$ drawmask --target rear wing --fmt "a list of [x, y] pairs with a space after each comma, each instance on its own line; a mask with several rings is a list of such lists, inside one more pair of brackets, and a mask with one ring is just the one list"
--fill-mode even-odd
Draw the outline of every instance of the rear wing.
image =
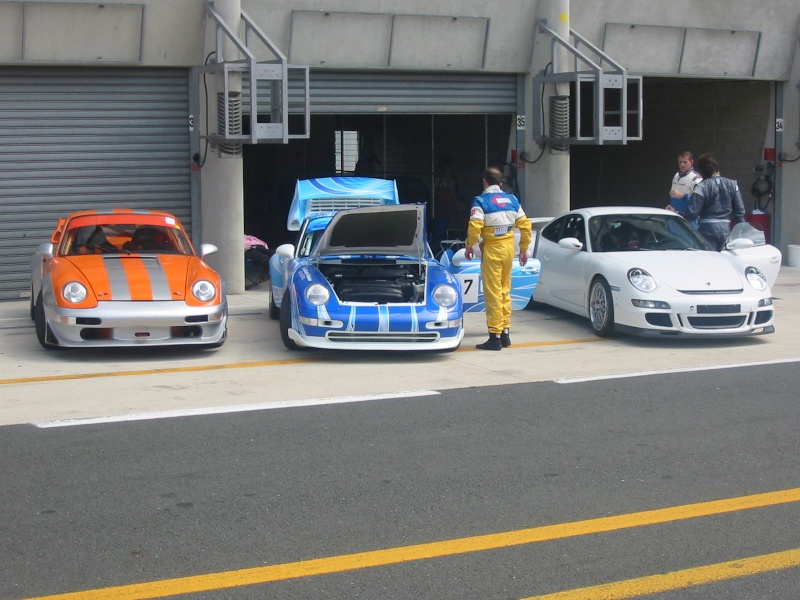
[[306, 218], [311, 214], [337, 212], [342, 210], [372, 206], [399, 205], [399, 197], [395, 181], [368, 177], [333, 177], [302, 180], [298, 180], [287, 220], [287, 230], [298, 231]]

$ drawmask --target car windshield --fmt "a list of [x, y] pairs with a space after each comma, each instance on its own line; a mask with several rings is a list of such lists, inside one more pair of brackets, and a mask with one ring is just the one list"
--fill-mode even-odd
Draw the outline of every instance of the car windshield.
[[296, 243], [297, 247], [297, 257], [304, 257], [309, 256], [314, 246], [331, 220], [333, 213], [323, 213], [309, 218], [306, 222], [304, 227], [298, 234]]
[[116, 223], [112, 224], [94, 224], [75, 227], [68, 229], [62, 246], [64, 255], [153, 253], [166, 254], [192, 254], [191, 246], [183, 230], [162, 225], [145, 225], [133, 223]]
[[593, 252], [613, 252], [649, 250], [712, 250], [705, 239], [684, 219], [677, 215], [647, 214], [618, 214], [592, 217], [589, 222], [589, 232], [591, 245]]

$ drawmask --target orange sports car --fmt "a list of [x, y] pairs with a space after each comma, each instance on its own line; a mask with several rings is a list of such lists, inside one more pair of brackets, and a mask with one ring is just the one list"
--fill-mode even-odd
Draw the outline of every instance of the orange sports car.
[[39, 343], [45, 348], [66, 347], [197, 345], [208, 348], [219, 347], [226, 340], [228, 309], [224, 285], [218, 274], [202, 260], [204, 256], [218, 251], [214, 244], [203, 244], [197, 253], [177, 217], [164, 212], [145, 210], [115, 209], [77, 212], [59, 221], [50, 241], [40, 244], [32, 261], [30, 310]]

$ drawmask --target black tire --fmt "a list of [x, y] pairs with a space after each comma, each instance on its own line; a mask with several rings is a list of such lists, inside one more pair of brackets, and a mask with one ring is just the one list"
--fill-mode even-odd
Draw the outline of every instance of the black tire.
[[614, 333], [614, 312], [613, 299], [609, 285], [602, 277], [596, 277], [593, 281], [591, 286], [589, 298], [589, 318], [593, 329], [596, 335], [600, 337], [611, 337]]
[[290, 291], [287, 289], [284, 294], [282, 302], [282, 307], [279, 318], [281, 338], [286, 348], [293, 351], [301, 348], [289, 337], [289, 330], [291, 327], [291, 308]]
[[34, 322], [37, 339], [42, 347], [49, 350], [56, 348], [58, 346], [48, 341], [50, 336], [46, 322], [43, 304], [42, 294], [39, 292], [34, 308]]
[[274, 301], [274, 297], [272, 292], [270, 289], [269, 296], [269, 313], [268, 311], [269, 317], [273, 320], [278, 320], [280, 316], [280, 309]]
[[33, 286], [31, 286], [31, 292], [30, 296], [29, 309], [30, 319], [35, 322], [35, 299], [33, 290]]

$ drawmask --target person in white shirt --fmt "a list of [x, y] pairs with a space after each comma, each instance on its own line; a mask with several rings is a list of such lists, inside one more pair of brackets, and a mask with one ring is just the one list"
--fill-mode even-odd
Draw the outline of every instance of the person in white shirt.
[[[674, 175], [670, 191], [670, 201], [669, 205], [677, 211], [686, 210], [690, 199], [695, 187], [703, 178], [698, 172], [694, 170], [694, 160], [693, 155], [689, 150], [679, 153], [678, 160], [679, 171]], [[693, 221], [692, 225], [697, 229], [698, 223]]]

